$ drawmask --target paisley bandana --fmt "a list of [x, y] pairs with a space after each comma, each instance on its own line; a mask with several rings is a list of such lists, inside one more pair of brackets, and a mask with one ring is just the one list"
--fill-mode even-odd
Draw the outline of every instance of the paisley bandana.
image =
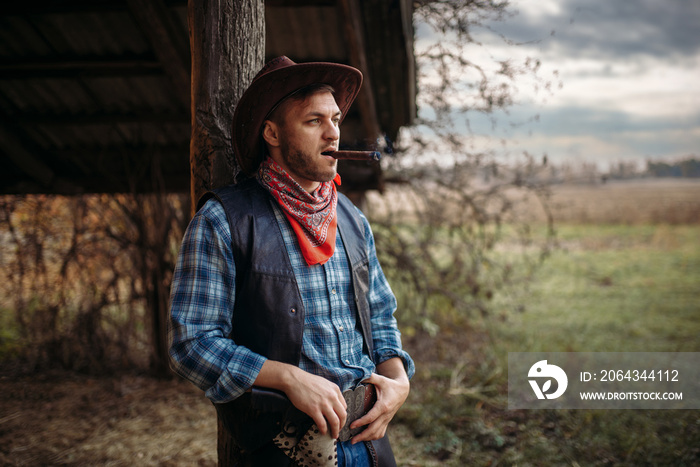
[[340, 178], [338, 174], [332, 182], [323, 182], [313, 193], [309, 193], [305, 190], [281, 167], [268, 156], [261, 164], [258, 173], [258, 178], [263, 187], [267, 189], [278, 202], [288, 220], [298, 240], [302, 254], [308, 265], [323, 264], [333, 255], [335, 246], [337, 226], [336, 210], [338, 197], [336, 188], [336, 184], [340, 185]]

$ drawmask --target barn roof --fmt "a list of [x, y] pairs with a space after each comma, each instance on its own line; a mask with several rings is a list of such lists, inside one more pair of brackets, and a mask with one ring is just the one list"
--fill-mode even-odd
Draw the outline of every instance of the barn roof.
[[[189, 149], [190, 125], [189, 78], [190, 62], [186, 0], [27, 0], [3, 5], [0, 16], [0, 193], [62, 193], [142, 191], [153, 185], [142, 181], [158, 173], [167, 192], [189, 190]], [[412, 2], [408, 0], [267, 0], [266, 5], [266, 58], [285, 54], [296, 61], [334, 61], [359, 67], [365, 75], [365, 88], [344, 123], [343, 140], [356, 144], [369, 143], [381, 133], [394, 140], [399, 128], [411, 122], [415, 114], [415, 70], [413, 60]], [[371, 187], [377, 184], [378, 168], [357, 167], [349, 172], [349, 181]]]

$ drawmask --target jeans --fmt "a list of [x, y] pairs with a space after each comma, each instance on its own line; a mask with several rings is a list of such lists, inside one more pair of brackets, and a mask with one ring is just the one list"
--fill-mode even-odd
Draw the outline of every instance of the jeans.
[[337, 443], [338, 467], [371, 467], [371, 462], [369, 454], [364, 442], [360, 442], [354, 445], [349, 441]]

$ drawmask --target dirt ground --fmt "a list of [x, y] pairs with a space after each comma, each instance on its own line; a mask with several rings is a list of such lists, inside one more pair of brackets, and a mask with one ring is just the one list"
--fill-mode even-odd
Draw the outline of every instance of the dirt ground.
[[53, 373], [40, 376], [0, 376], [0, 466], [37, 466], [42, 465], [165, 466], [216, 465], [216, 417], [214, 409], [201, 392], [189, 383], [178, 380], [159, 380], [144, 376], [132, 375], [93, 377], [64, 373]]
[[[9, 375], [18, 372], [4, 367], [0, 375], [0, 466], [38, 466], [53, 465], [78, 466], [215, 466], [217, 462], [217, 433], [215, 409], [199, 389], [182, 379], [157, 379], [149, 376], [132, 374], [91, 376], [59, 371], [30, 375]], [[404, 346], [413, 356], [419, 366], [425, 368], [431, 363], [454, 367], [455, 348], [461, 349], [461, 354], [479, 346], [479, 339], [472, 335], [469, 339], [462, 333], [447, 333], [437, 342], [420, 335], [405, 339]], [[414, 456], [398, 443], [393, 448], [407, 451], [404, 456]], [[401, 465], [416, 465], [402, 458]]]

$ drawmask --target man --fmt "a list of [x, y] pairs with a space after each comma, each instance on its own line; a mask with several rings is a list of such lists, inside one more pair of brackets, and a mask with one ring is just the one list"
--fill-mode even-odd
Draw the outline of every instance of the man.
[[328, 63], [295, 63], [286, 57], [278, 57], [260, 71], [239, 101], [233, 120], [233, 147], [243, 173], [251, 178], [205, 196], [184, 237], [173, 280], [170, 317], [171, 359], [173, 369], [205, 391], [240, 451], [239, 465], [395, 465], [385, 432], [390, 421], [406, 399], [415, 364], [403, 349], [393, 313], [397, 304], [377, 260], [372, 233], [365, 217], [338, 190], [337, 160], [322, 154], [339, 148], [339, 126], [360, 89], [363, 75], [352, 67]]

